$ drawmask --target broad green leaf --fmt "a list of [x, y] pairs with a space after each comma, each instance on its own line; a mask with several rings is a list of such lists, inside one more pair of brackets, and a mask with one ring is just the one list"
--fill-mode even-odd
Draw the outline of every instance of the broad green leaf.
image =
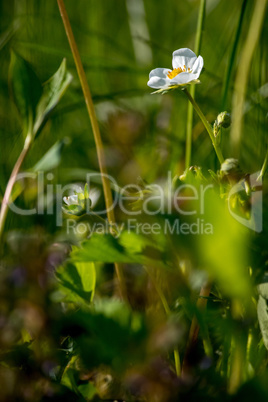
[[42, 86], [38, 78], [28, 63], [20, 56], [13, 51], [12, 52], [9, 73], [12, 90], [15, 102], [23, 121], [23, 126], [25, 135], [29, 133], [33, 136], [35, 136], [39, 134], [48, 116], [58, 103], [73, 78], [66, 68], [66, 60], [64, 59], [56, 73]]
[[73, 260], [79, 262], [87, 262], [92, 261], [110, 263], [116, 262], [127, 263], [133, 263], [148, 264], [152, 263], [163, 267], [165, 258], [162, 254], [161, 250], [157, 248], [157, 244], [150, 239], [137, 233], [124, 231], [120, 235], [118, 239], [114, 238], [111, 234], [105, 234], [95, 233], [88, 239], [83, 242], [81, 248], [75, 249], [72, 253]]
[[15, 102], [22, 119], [23, 123], [23, 129], [25, 136], [29, 133], [31, 133], [35, 118], [36, 114], [36, 109], [37, 105], [42, 93], [42, 86], [38, 78], [28, 63], [20, 56], [13, 51], [11, 53], [11, 59], [9, 71], [9, 77], [13, 95]]
[[81, 279], [83, 290], [86, 292], [90, 292], [94, 293], [96, 281], [96, 274], [95, 267], [94, 263], [88, 262], [82, 262], [80, 263], [76, 263], [75, 265]]
[[84, 242], [81, 249], [77, 249], [72, 252], [72, 259], [75, 261], [95, 261], [111, 263], [116, 262], [124, 262], [126, 263], [131, 262], [135, 262], [135, 260], [131, 254], [128, 254], [124, 247], [119, 244], [118, 240], [114, 238], [111, 234], [104, 234], [106, 235], [98, 234], [93, 234], [92, 237]]
[[65, 265], [58, 268], [56, 272], [56, 275], [59, 281], [59, 289], [63, 296], [62, 298], [65, 302], [78, 303], [78, 304], [85, 303], [87, 304], [92, 301], [94, 294], [96, 279], [95, 266], [91, 263], [81, 263], [76, 265], [69, 262]]
[[66, 138], [59, 141], [57, 141], [45, 154], [34, 166], [31, 170], [35, 172], [40, 171], [46, 171], [51, 170], [55, 168], [59, 165], [61, 161], [62, 153], [64, 147], [68, 142], [68, 138]]
[[61, 98], [69, 85], [72, 79], [72, 75], [67, 71], [66, 66], [66, 59], [64, 59], [61, 64], [59, 68], [53, 76], [44, 84], [43, 89], [43, 93], [37, 107], [37, 115], [36, 120], [34, 124], [34, 134], [37, 136], [44, 123], [49, 115], [58, 103]]

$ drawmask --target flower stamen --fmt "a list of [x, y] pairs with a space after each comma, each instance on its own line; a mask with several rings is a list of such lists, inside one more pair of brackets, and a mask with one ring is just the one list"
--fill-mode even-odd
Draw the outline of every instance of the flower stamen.
[[173, 79], [175, 77], [179, 74], [183, 72], [191, 73], [192, 71], [189, 67], [187, 70], [185, 65], [184, 64], [183, 68], [179, 67], [174, 69], [173, 70], [168, 72], [167, 75], [167, 76], [169, 79]]

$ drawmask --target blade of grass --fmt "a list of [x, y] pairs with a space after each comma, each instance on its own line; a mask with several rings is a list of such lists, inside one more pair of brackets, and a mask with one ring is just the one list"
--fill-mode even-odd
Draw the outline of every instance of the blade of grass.
[[224, 111], [226, 107], [226, 103], [229, 86], [231, 77], [231, 75], [234, 64], [235, 57], [238, 46], [240, 36], [243, 22], [245, 14], [245, 11], [248, 0], [244, 0], [241, 9], [239, 20], [236, 31], [231, 51], [230, 56], [226, 70], [224, 79], [223, 84], [222, 94], [221, 101], [221, 107], [220, 111]]
[[[188, 105], [187, 117], [186, 134], [186, 141], [185, 164], [186, 169], [190, 167], [191, 161], [192, 138], [192, 131], [193, 111], [193, 107], [190, 102]], [[194, 50], [197, 56], [199, 55], [201, 46], [202, 33], [203, 31], [205, 18], [206, 0], [201, 0], [200, 5], [198, 19], [196, 37]], [[190, 89], [190, 93], [193, 99], [195, 95], [195, 87], [193, 84]]]
[[239, 152], [243, 123], [243, 110], [247, 87], [250, 68], [255, 48], [258, 42], [260, 36], [262, 24], [264, 19], [267, 0], [256, 0], [248, 33], [245, 43], [243, 47], [239, 65], [236, 75], [233, 99], [232, 104], [232, 111], [233, 121], [230, 134], [231, 144], [233, 151], [233, 156], [237, 158], [239, 157]]
[[[73, 33], [65, 5], [63, 0], [57, 0], [58, 5], [61, 16], [72, 53], [81, 85], [83, 92], [88, 113], [91, 122], [96, 148], [99, 166], [101, 174], [107, 214], [108, 220], [111, 226], [115, 223], [115, 218], [113, 208], [113, 200], [110, 183], [108, 178], [104, 154], [103, 145], [95, 110], [90, 90], [77, 45]], [[115, 263], [115, 269], [119, 283], [121, 296], [125, 298], [126, 294], [122, 269], [119, 264]]]

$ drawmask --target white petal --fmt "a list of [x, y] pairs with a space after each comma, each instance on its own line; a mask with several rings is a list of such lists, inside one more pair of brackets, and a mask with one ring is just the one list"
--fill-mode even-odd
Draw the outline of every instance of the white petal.
[[[148, 86], [152, 88], [159, 89], [164, 89], [169, 87], [170, 83], [171, 80], [166, 77], [164, 77], [152, 76], [147, 83]], [[169, 69], [168, 71], [170, 71]]]
[[63, 197], [63, 202], [64, 200], [65, 204], [69, 205], [69, 197]]
[[171, 80], [170, 81], [170, 85], [181, 85], [189, 83], [194, 80], [198, 79], [199, 75], [199, 73], [196, 74], [183, 72], [179, 74]]
[[91, 201], [91, 208], [95, 208], [94, 207], [96, 204], [100, 196], [100, 191], [98, 189], [94, 188], [92, 189], [90, 189], [89, 193], [89, 197]]
[[193, 74], [199, 73], [200, 76], [201, 71], [202, 71], [204, 63], [203, 58], [202, 56], [198, 56], [198, 58], [196, 59], [194, 64], [192, 68], [192, 73], [195, 73]]
[[80, 186], [78, 185], [74, 185], [73, 188], [76, 193], [84, 193], [84, 189]]
[[187, 69], [188, 68], [192, 69], [193, 66], [197, 58], [197, 57], [193, 51], [187, 48], [181, 48], [183, 49], [179, 49], [173, 52], [173, 56], [172, 63], [173, 69], [181, 67], [182, 69], [184, 66], [185, 65]]
[[73, 203], [78, 203], [78, 195], [73, 195], [69, 196], [70, 201]]
[[163, 68], [157, 68], [153, 70], [152, 70], [149, 75], [149, 79], [153, 77], [166, 78], [169, 71], [170, 73], [171, 69]]
[[71, 195], [67, 197], [63, 197], [63, 201], [68, 205], [78, 204], [78, 196], [76, 195]]

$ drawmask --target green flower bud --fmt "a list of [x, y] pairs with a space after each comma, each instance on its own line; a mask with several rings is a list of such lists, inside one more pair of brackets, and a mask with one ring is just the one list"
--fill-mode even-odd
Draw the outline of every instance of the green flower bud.
[[219, 126], [224, 128], [228, 128], [230, 126], [231, 122], [231, 116], [228, 112], [224, 111], [225, 112], [222, 112], [217, 116], [216, 123]]
[[223, 174], [224, 175], [234, 175], [242, 173], [238, 163], [238, 160], [233, 158], [228, 158], [222, 163], [221, 167], [221, 171]]

